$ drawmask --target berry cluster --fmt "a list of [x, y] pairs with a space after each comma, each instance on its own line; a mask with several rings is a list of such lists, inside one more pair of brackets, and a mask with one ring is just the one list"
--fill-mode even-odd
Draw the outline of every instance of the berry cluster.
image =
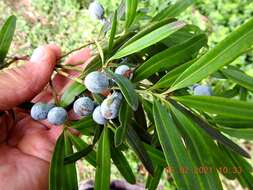
[[[118, 116], [119, 109], [122, 101], [123, 97], [121, 93], [117, 91], [115, 91], [110, 95], [111, 88], [110, 90], [111, 79], [107, 77], [105, 73], [99, 71], [95, 71], [90, 73], [86, 76], [84, 80], [84, 84], [89, 91], [96, 94], [107, 95], [107, 96], [100, 105], [96, 105], [96, 104], [91, 98], [87, 96], [81, 97], [76, 100], [73, 105], [73, 110], [78, 116], [82, 118], [92, 114], [93, 120], [100, 125], [106, 124], [107, 120], [114, 119]], [[61, 125], [68, 119], [67, 112], [64, 108], [60, 107], [56, 107], [54, 104], [44, 103], [39, 102], [34, 105], [31, 110], [31, 117], [35, 120], [43, 120], [47, 119], [50, 124], [57, 125]], [[125, 65], [121, 65], [115, 69], [115, 73], [123, 76], [129, 79], [131, 79], [133, 75], [132, 69]]]

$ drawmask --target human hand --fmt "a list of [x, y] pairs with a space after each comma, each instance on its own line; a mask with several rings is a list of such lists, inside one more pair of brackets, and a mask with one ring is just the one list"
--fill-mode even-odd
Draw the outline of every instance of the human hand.
[[[31, 118], [29, 113], [25, 111], [14, 107], [24, 102], [33, 99], [34, 102], [41, 101], [48, 101], [52, 98], [52, 94], [49, 89], [45, 87], [48, 83], [54, 70], [55, 65], [61, 54], [60, 49], [54, 45], [47, 45], [36, 49], [29, 62], [20, 67], [4, 71], [0, 71], [0, 111], [5, 111], [5, 114], [0, 117], [0, 178], [0, 189], [15, 190], [25, 190], [29, 189], [36, 190], [44, 190], [48, 189], [48, 176], [49, 164], [55, 143], [63, 128], [50, 125], [45, 121], [39, 122], [35, 121]], [[90, 50], [84, 49], [66, 61], [69, 64], [73, 64], [86, 61], [90, 56]], [[59, 94], [62, 90], [70, 81], [56, 74], [52, 83]], [[11, 109], [13, 111], [6, 111]]]

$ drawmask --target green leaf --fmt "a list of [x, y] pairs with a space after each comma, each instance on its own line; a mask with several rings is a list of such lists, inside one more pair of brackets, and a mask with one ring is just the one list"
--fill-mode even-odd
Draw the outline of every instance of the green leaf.
[[137, 110], [138, 106], [138, 97], [135, 91], [133, 84], [126, 78], [124, 76], [113, 73], [111, 70], [107, 69], [105, 69], [105, 71], [109, 76], [111, 78], [116, 82], [120, 89], [127, 102], [131, 108], [135, 111]]
[[136, 180], [132, 170], [128, 162], [123, 153], [116, 148], [112, 147], [111, 148], [111, 155], [113, 162], [118, 169], [122, 176], [126, 179], [128, 183], [133, 184], [137, 183], [136, 182]]
[[174, 69], [173, 69], [170, 71], [160, 79], [157, 83], [153, 85], [150, 89], [167, 88], [169, 88], [179, 75], [187, 69], [194, 61], [195, 60], [191, 60], [191, 61], [185, 63], [179, 66]]
[[252, 119], [253, 111], [253, 103], [233, 99], [229, 99], [220, 97], [210, 96], [183, 96], [179, 97], [174, 97], [172, 98], [192, 108], [194, 108], [198, 110], [210, 113], [218, 114], [219, 115], [231, 117], [241, 119]]
[[219, 130], [229, 135], [230, 136], [235, 137], [241, 139], [249, 140], [253, 140], [253, 128], [234, 128], [222, 127], [218, 127]]
[[[167, 162], [170, 167], [175, 171], [171, 173], [175, 181], [176, 185], [179, 189], [201, 189], [199, 178], [198, 176], [194, 176], [192, 172], [194, 167], [193, 163], [191, 159], [187, 153], [178, 130], [175, 125], [172, 119], [170, 114], [166, 108], [157, 101], [154, 102], [153, 108], [153, 112], [155, 123], [157, 134], [165, 156]], [[180, 173], [180, 169], [183, 167], [188, 169], [188, 172], [184, 173]]]
[[236, 83], [252, 91], [253, 91], [253, 78], [247, 75], [242, 71], [241, 72], [238, 68], [238, 70], [234, 68], [229, 68], [222, 70], [223, 74], [229, 79], [230, 79]]
[[[84, 142], [80, 137], [77, 137], [73, 135], [70, 135], [71, 140], [73, 144], [77, 150], [77, 151], [81, 151], [88, 147], [89, 145]], [[91, 151], [89, 154], [84, 157], [86, 161], [87, 160], [92, 166], [96, 167], [96, 153], [95, 151]]]
[[69, 86], [64, 92], [64, 93], [61, 98], [60, 102], [60, 106], [62, 107], [66, 107], [70, 105], [75, 99], [75, 98], [83, 92], [84, 92], [86, 88], [85, 87], [85, 86], [77, 82], [75, 82]]
[[253, 185], [252, 182], [253, 178], [252, 174], [253, 170], [252, 165], [243, 158], [233, 152], [232, 152], [225, 147], [221, 145], [220, 144], [221, 150], [230, 157], [231, 157], [235, 165], [234, 169], [237, 173], [238, 177], [237, 176], [239, 182], [241, 183], [242, 187], [246, 187], [249, 189], [253, 189]]
[[71, 128], [73, 128], [77, 130], [83, 134], [83, 135], [90, 136], [90, 134], [94, 133], [94, 129], [98, 126], [94, 121], [91, 115], [86, 117], [85, 117], [80, 120], [76, 121], [71, 121], [70, 124]]
[[100, 139], [99, 140], [97, 155], [97, 163], [95, 179], [95, 185], [94, 190], [109, 190], [110, 182], [110, 170], [111, 164], [110, 160], [111, 156], [110, 151], [109, 129], [106, 127], [104, 127], [104, 129]]
[[151, 20], [156, 21], [163, 19], [167, 17], [176, 17], [182, 12], [188, 8], [188, 7], [194, 3], [194, 0], [177, 0], [175, 4], [170, 5], [164, 9], [156, 15], [155, 14], [154, 18]]
[[95, 145], [99, 139], [102, 133], [103, 129], [104, 128], [99, 125], [98, 124], [95, 128], [95, 130], [92, 144]]
[[220, 125], [231, 128], [253, 128], [253, 119], [249, 120], [235, 118], [229, 117], [220, 116], [216, 116], [211, 120], [214, 122]]
[[170, 35], [177, 31], [185, 26], [185, 23], [181, 21], [177, 21], [172, 23], [164, 25], [157, 29], [151, 32], [137, 40], [120, 50], [112, 57], [111, 56], [110, 60], [117, 59], [121, 58], [139, 51], [144, 49], [164, 39]]
[[160, 27], [175, 21], [177, 20], [173, 18], [166, 18], [168, 19], [164, 19], [160, 21], [152, 23], [148, 26], [141, 30], [136, 34], [124, 43], [120, 48], [121, 49], [125, 48], [127, 46], [133, 42], [148, 34], [153, 31]]
[[130, 27], [134, 20], [136, 16], [138, 3], [138, 0], [126, 0], [126, 21], [125, 28], [128, 29]]
[[86, 156], [93, 151], [93, 145], [88, 145], [88, 146], [79, 151], [74, 153], [74, 154], [69, 155], [64, 158], [64, 164], [70, 164], [77, 161], [82, 158]]
[[170, 91], [172, 91], [189, 86], [199, 81], [213, 73], [222, 67], [230, 63], [234, 60], [239, 56], [245, 52], [252, 46], [253, 42], [253, 19], [251, 19], [229, 35], [214, 48], [207, 53], [198, 60], [177, 78], [178, 79], [174, 82]]
[[202, 189], [207, 189], [211, 190], [215, 189], [218, 190], [222, 190], [222, 187], [221, 182], [218, 175], [215, 164], [212, 154], [213, 149], [211, 149], [210, 143], [213, 143], [211, 138], [201, 133], [191, 120], [190, 120], [183, 114], [172, 106], [171, 105], [171, 110], [174, 117], [173, 118], [175, 122], [179, 128], [184, 138], [184, 141], [191, 157], [194, 162], [195, 162], [197, 170], [202, 168], [209, 169], [205, 171], [207, 172], [201, 173], [196, 173], [200, 178], [201, 183], [202, 185]]
[[14, 34], [16, 26], [16, 17], [14, 16], [10, 16], [6, 21], [2, 27], [0, 33], [0, 64], [1, 66], [4, 62], [4, 60], [9, 50]]
[[161, 179], [164, 168], [160, 166], [157, 165], [154, 170], [154, 177], [150, 175], [148, 176], [146, 184], [146, 189], [151, 190], [156, 190], [160, 180]]
[[125, 100], [123, 100], [123, 101], [120, 108], [119, 112], [119, 116], [120, 126], [116, 129], [115, 134], [115, 147], [117, 147], [121, 145], [125, 139], [125, 134], [126, 136], [127, 129], [129, 122], [130, 119], [132, 115], [132, 110], [129, 106]]
[[117, 28], [117, 9], [114, 13], [113, 19], [112, 26], [110, 34], [109, 43], [109, 50], [110, 52], [113, 48], [113, 44]]
[[176, 66], [192, 59], [195, 55], [202, 47], [206, 45], [207, 41], [207, 39], [206, 35], [202, 34], [200, 34], [185, 42], [167, 49], [155, 55], [142, 64], [134, 73], [134, 81], [138, 81], [149, 77], [155, 73], [161, 71], [168, 69], [174, 66]]
[[197, 26], [193, 25], [191, 25], [187, 24], [185, 27], [179, 30], [163, 40], [161, 42], [168, 47], [173, 47], [171, 46], [177, 45], [183, 43], [187, 41], [196, 35], [203, 33]]
[[[133, 113], [135, 114], [133, 115], [135, 120], [140, 126], [146, 130], [147, 128], [147, 123], [146, 118], [142, 104], [140, 103], [137, 110]], [[139, 101], [142, 101], [141, 97], [139, 95]]]
[[215, 139], [221, 143], [235, 152], [245, 157], [250, 158], [250, 155], [243, 149], [228, 138], [220, 133], [217, 129], [213, 128], [211, 125], [201, 118], [202, 117], [197, 116], [187, 109], [182, 106], [178, 104], [173, 100], [169, 100], [172, 105], [174, 106], [183, 113], [187, 115], [189, 117], [201, 128], [209, 135], [214, 139]]
[[[78, 185], [77, 176], [76, 167], [75, 163], [71, 163], [73, 164], [65, 165], [64, 166], [64, 176], [63, 185], [64, 189], [74, 190], [78, 190]], [[65, 146], [64, 144], [65, 150], [65, 157], [74, 153], [73, 152], [72, 144], [71, 140], [67, 131], [64, 131], [64, 140]]]
[[49, 175], [49, 190], [58, 190], [62, 188], [63, 182], [64, 162], [64, 156], [65, 152], [64, 143], [64, 134], [62, 133], [59, 137], [56, 143], [55, 147], [50, 164]]
[[152, 175], [154, 174], [152, 161], [151, 160], [149, 156], [140, 139], [140, 138], [135, 131], [131, 126], [129, 126], [127, 132], [126, 136], [128, 144], [130, 145], [145, 167], [148, 172]]
[[154, 163], [158, 164], [164, 167], [167, 167], [167, 165], [163, 152], [159, 150], [148, 144], [144, 143], [143, 142], [144, 147], [147, 151], [147, 152], [149, 155], [153, 162]]

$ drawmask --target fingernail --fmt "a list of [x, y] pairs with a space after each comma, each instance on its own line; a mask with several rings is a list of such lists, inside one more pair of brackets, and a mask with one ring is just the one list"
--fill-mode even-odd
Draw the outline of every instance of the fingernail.
[[45, 55], [46, 52], [45, 51], [43, 47], [39, 47], [35, 49], [33, 55], [31, 57], [30, 61], [35, 63], [39, 61], [38, 60], [42, 59]]

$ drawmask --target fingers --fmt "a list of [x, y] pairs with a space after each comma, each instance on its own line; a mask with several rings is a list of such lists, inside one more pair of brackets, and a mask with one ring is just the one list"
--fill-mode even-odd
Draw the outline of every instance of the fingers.
[[5, 71], [0, 71], [0, 110], [6, 110], [16, 106], [22, 103], [31, 99], [41, 91], [49, 81], [55, 66], [57, 60], [60, 56], [61, 53], [59, 48], [54, 45], [46, 45], [36, 49], [29, 62], [22, 66], [18, 68], [3, 70]]
[[[88, 47], [84, 49], [74, 53], [71, 57], [66, 60], [65, 64], [74, 65], [78, 65], [78, 67], [83, 68], [85, 68], [89, 62], [87, 61], [90, 59], [91, 55], [91, 51]], [[53, 81], [53, 85], [57, 93], [57, 94], [62, 95], [62, 94], [64, 90], [72, 81], [64, 76], [58, 74], [54, 77]], [[38, 101], [49, 102], [52, 98], [52, 93], [50, 88], [48, 88], [36, 96], [33, 100], [33, 102], [40, 102]], [[70, 70], [66, 71], [71, 77], [75, 77], [79, 75], [80, 73], [76, 71], [68, 71]]]

